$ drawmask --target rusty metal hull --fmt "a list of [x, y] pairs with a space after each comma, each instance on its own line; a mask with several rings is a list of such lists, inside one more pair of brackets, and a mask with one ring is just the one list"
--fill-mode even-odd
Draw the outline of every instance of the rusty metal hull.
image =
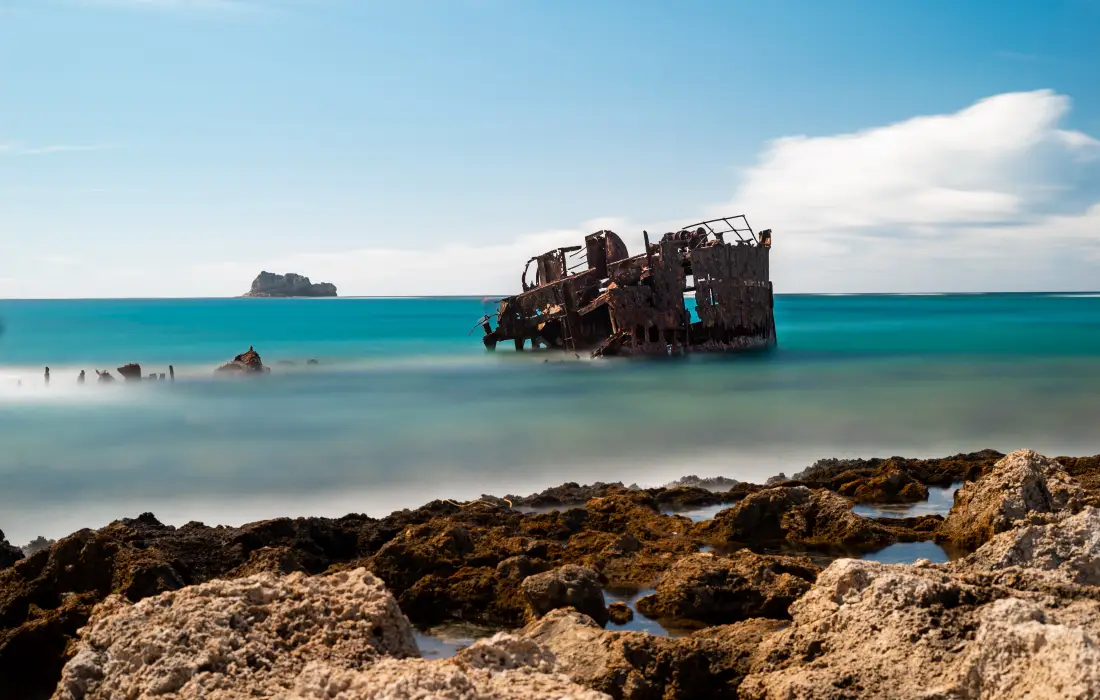
[[[651, 244], [645, 232], [645, 253], [629, 257], [625, 244], [610, 230], [587, 235], [585, 245], [553, 250], [531, 259], [522, 277], [523, 293], [501, 299], [494, 329], [489, 316], [482, 320], [486, 348], [511, 340], [517, 350], [546, 348], [589, 353], [594, 357], [685, 354], [696, 352], [730, 352], [765, 349], [776, 345], [772, 284], [769, 278], [770, 229], [755, 234], [742, 215], [704, 222], [664, 235], [659, 242]], [[526, 281], [531, 264], [537, 262], [535, 283]], [[692, 316], [684, 299], [694, 296], [696, 317]]]

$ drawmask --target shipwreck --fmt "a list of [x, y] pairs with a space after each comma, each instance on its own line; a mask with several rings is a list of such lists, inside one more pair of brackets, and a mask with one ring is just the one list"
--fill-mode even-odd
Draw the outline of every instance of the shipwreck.
[[645, 252], [631, 257], [622, 239], [612, 231], [601, 230], [585, 237], [583, 246], [560, 247], [529, 259], [521, 276], [522, 293], [500, 299], [496, 316], [484, 316], [479, 323], [484, 331], [483, 343], [491, 351], [501, 342], [512, 340], [517, 351], [523, 351], [528, 340], [533, 351], [541, 348], [589, 352], [592, 356], [673, 355], [697, 352], [723, 352], [768, 348], [776, 346], [772, 284], [769, 277], [770, 229], [754, 232], [743, 214], [701, 222], [664, 235], [651, 244], [648, 232], [643, 231]]

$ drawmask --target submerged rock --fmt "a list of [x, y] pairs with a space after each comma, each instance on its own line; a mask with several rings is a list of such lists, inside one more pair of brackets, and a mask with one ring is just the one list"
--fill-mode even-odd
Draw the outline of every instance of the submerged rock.
[[254, 280], [249, 291], [242, 296], [249, 297], [337, 297], [337, 289], [335, 285], [330, 283], [311, 283], [309, 278], [295, 273], [288, 273], [283, 275], [262, 271]]
[[587, 615], [601, 625], [608, 621], [608, 613], [606, 609], [598, 573], [589, 568], [573, 565], [566, 565], [554, 570], [530, 576], [522, 581], [522, 590], [525, 598], [536, 616], [542, 616], [555, 609], [571, 607]]
[[641, 632], [617, 632], [604, 630], [585, 615], [572, 611], [556, 610], [523, 629], [523, 635], [553, 653], [559, 670], [581, 685], [606, 693], [617, 700], [682, 700], [737, 699], [740, 680], [749, 670], [749, 657], [761, 640], [775, 631], [781, 623], [770, 620], [756, 619], [706, 630], [688, 636], [676, 638], [660, 637]]
[[809, 590], [821, 569], [806, 558], [755, 554], [745, 548], [726, 557], [707, 553], [696, 554], [680, 560], [659, 580], [654, 594], [642, 598], [637, 602], [638, 611], [650, 618], [690, 620], [711, 625], [725, 624], [755, 617], [788, 618], [788, 606]]
[[219, 580], [152, 597], [132, 605], [116, 594], [97, 606], [87, 627], [80, 632], [75, 655], [65, 666], [53, 700], [93, 700], [173, 694], [181, 698], [203, 698], [215, 693], [275, 697], [311, 662], [321, 662], [338, 669], [357, 669], [382, 656], [419, 657], [411, 626], [381, 582], [363, 569], [322, 576], [261, 574], [233, 581]]
[[237, 356], [232, 360], [217, 368], [217, 372], [248, 373], [259, 373], [268, 371], [268, 368], [265, 367], [259, 354], [258, 354], [251, 345], [248, 351]]
[[1019, 450], [1008, 455], [996, 463], [992, 470], [978, 481], [966, 484], [956, 492], [954, 505], [937, 533], [937, 539], [953, 542], [956, 546], [975, 548], [989, 540], [995, 535], [1031, 521], [1044, 522], [1065, 517], [1081, 509], [1086, 493], [1065, 471], [1060, 464], [1030, 450]]
[[783, 486], [762, 490], [748, 496], [730, 508], [719, 512], [714, 519], [700, 524], [696, 529], [702, 536], [727, 542], [765, 544], [793, 543], [812, 546], [875, 547], [892, 543], [897, 540], [897, 535], [873, 520], [854, 514], [848, 501], [839, 495], [823, 489], [811, 489], [804, 486]]
[[0, 570], [12, 566], [16, 562], [24, 558], [24, 551], [18, 547], [11, 545], [5, 538], [4, 532], [0, 529]]

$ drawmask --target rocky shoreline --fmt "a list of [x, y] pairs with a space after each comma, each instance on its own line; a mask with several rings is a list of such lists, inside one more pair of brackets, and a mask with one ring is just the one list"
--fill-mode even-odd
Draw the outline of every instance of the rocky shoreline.
[[[778, 698], [993, 698], [1100, 697], [1100, 457], [1048, 459], [1032, 452], [985, 451], [939, 459], [823, 460], [802, 472], [761, 485], [688, 477], [662, 488], [566, 484], [529, 496], [489, 496], [467, 503], [437, 501], [379, 519], [367, 517], [276, 519], [236, 527], [162, 524], [150, 513], [46, 543], [28, 556], [0, 538], [0, 697], [58, 699], [135, 697], [216, 698]], [[422, 660], [414, 630], [457, 621], [500, 631], [445, 660]], [[934, 489], [962, 483], [947, 516], [869, 517], [853, 512], [853, 504], [920, 503]], [[886, 564], [857, 558], [898, 543], [939, 543], [958, 556], [943, 563]], [[636, 613], [682, 634], [662, 636], [620, 627]], [[637, 591], [630, 604], [607, 605], [611, 591]], [[701, 508], [715, 514], [702, 520], [687, 517]]]

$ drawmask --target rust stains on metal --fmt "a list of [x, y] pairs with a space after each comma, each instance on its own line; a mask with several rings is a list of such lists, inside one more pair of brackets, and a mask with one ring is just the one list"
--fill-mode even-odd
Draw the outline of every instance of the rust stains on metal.
[[[646, 251], [632, 257], [617, 234], [604, 230], [585, 236], [584, 245], [558, 248], [529, 259], [520, 278], [523, 293], [500, 300], [494, 329], [489, 316], [481, 321], [486, 348], [494, 349], [498, 343], [512, 340], [516, 350], [523, 350], [529, 340], [533, 350], [541, 347], [590, 352], [592, 356], [659, 355], [766, 348], [776, 345], [772, 285], [769, 278], [770, 229], [755, 233], [743, 215], [701, 222], [666, 234], [654, 244], [643, 231]], [[684, 300], [694, 295], [694, 315]]]

